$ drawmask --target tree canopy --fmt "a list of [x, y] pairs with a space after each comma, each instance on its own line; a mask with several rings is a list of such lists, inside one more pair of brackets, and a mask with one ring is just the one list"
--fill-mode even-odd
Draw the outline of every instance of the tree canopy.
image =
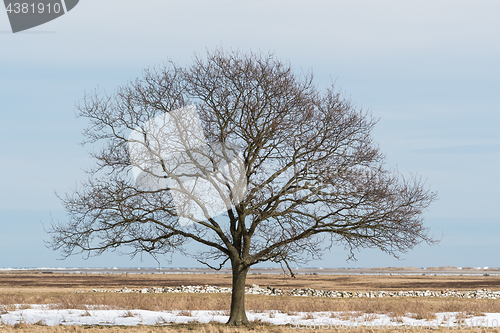
[[[110, 95], [99, 90], [87, 95], [77, 106], [80, 116], [91, 122], [84, 134], [87, 144], [101, 143], [91, 156], [97, 161], [87, 180], [61, 199], [69, 215], [69, 221], [53, 225], [51, 246], [67, 255], [79, 252], [98, 253], [119, 248], [130, 248], [132, 255], [145, 252], [156, 256], [178, 251], [194, 256], [201, 262], [217, 270], [229, 261], [233, 271], [233, 295], [229, 324], [247, 323], [244, 307], [245, 278], [250, 267], [261, 262], [270, 261], [283, 264], [293, 274], [289, 264], [316, 257], [335, 244], [343, 244], [351, 258], [357, 249], [376, 248], [396, 256], [423, 242], [434, 243], [421, 215], [437, 197], [418, 176], [405, 177], [385, 166], [385, 158], [370, 134], [377, 121], [367, 112], [357, 108], [332, 86], [320, 89], [314, 83], [312, 74], [296, 74], [290, 65], [279, 60], [273, 55], [214, 50], [204, 57], [196, 56], [191, 66], [181, 66], [171, 62], [157, 68], [145, 70], [142, 77], [119, 88]], [[151, 119], [165, 119], [169, 114], [168, 123], [177, 125], [179, 152], [166, 157], [162, 148], [175, 145], [171, 136], [159, 139], [162, 126], [155, 135], [151, 125]], [[158, 179], [154, 186], [139, 186], [137, 177], [132, 175], [134, 168], [151, 179]], [[191, 254], [187, 245], [190, 240], [205, 245], [206, 251]], [[150, 159], [138, 161], [133, 147], [143, 147]], [[191, 110], [190, 116], [177, 122], [172, 120], [178, 110]], [[196, 193], [186, 185], [197, 183], [196, 187], [204, 193]], [[216, 201], [225, 205], [215, 209]], [[200, 142], [193, 145], [193, 136]], [[185, 128], [200, 128], [193, 132]], [[178, 123], [190, 124], [179, 128]]]

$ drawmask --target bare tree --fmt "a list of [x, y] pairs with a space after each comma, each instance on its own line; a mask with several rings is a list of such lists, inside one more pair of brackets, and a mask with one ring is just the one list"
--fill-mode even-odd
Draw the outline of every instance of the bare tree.
[[[121, 247], [129, 247], [131, 255], [146, 252], [155, 256], [178, 251], [192, 255], [210, 268], [221, 269], [229, 260], [233, 276], [232, 302], [229, 324], [248, 324], [245, 312], [245, 283], [249, 268], [258, 263], [269, 261], [282, 264], [293, 274], [290, 264], [317, 257], [334, 244], [343, 244], [353, 259], [355, 249], [378, 248], [397, 257], [421, 242], [434, 243], [423, 223], [422, 212], [437, 198], [418, 177], [405, 178], [384, 166], [384, 157], [372, 140], [371, 132], [376, 122], [369, 113], [356, 108], [332, 87], [320, 89], [313, 84], [312, 74], [296, 74], [289, 65], [278, 60], [271, 54], [247, 54], [217, 50], [207, 53], [207, 58], [195, 57], [193, 65], [185, 67], [170, 63], [156, 69], [146, 70], [143, 77], [120, 88], [110, 95], [98, 91], [87, 95], [77, 107], [81, 116], [89, 119], [90, 125], [85, 132], [86, 143], [102, 143], [92, 156], [97, 162], [96, 168], [90, 171], [89, 179], [61, 200], [69, 214], [69, 222], [51, 225], [51, 247], [68, 255], [81, 252], [98, 254]], [[177, 128], [177, 139], [159, 138], [167, 123]], [[191, 240], [205, 245], [205, 252], [190, 253], [184, 245]], [[191, 115], [176, 122], [171, 119], [182, 110]], [[163, 152], [164, 146], [180, 148], [177, 152]], [[163, 119], [163, 123], [153, 122], [156, 126], [151, 127], [152, 119]]]

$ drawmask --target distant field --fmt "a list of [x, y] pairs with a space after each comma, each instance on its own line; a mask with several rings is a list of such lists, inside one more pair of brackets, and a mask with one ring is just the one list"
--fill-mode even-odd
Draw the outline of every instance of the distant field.
[[[480, 289], [500, 290], [500, 276], [494, 275], [487, 276], [477, 275], [369, 275], [362, 274], [352, 275], [298, 275], [294, 278], [277, 274], [252, 274], [247, 277], [247, 285], [254, 284], [265, 287], [270, 286], [282, 289], [303, 288], [324, 289], [342, 291], [393, 291], [424, 290], [439, 291], [443, 289], [450, 289], [462, 291]], [[52, 273], [48, 274], [40, 272], [0, 272], [0, 292], [14, 289], [21, 290], [58, 291], [86, 291], [94, 289], [109, 289], [159, 287], [190, 285], [214, 285], [222, 287], [231, 287], [231, 275], [226, 274], [98, 274]]]

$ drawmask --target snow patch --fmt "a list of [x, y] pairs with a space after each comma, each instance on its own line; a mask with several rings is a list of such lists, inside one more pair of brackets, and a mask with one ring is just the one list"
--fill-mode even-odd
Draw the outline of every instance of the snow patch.
[[[187, 323], [192, 322], [207, 323], [212, 321], [225, 323], [229, 319], [228, 311], [188, 311], [184, 310], [170, 311], [122, 310], [94, 309], [83, 310], [71, 309], [53, 309], [54, 305], [36, 305], [20, 306], [18, 310], [11, 311], [0, 316], [1, 321], [8, 326], [23, 322], [29, 324], [41, 323], [49, 326], [64, 325], [121, 325], [126, 326], [149, 325], [166, 325], [174, 323]], [[332, 312], [308, 312], [284, 313], [277, 311], [248, 311], [247, 316], [250, 321], [261, 321], [276, 325], [290, 325], [294, 328], [314, 327], [319, 328], [351, 328], [355, 327], [380, 328], [416, 327], [433, 328], [441, 327], [458, 328], [476, 328], [480, 327], [499, 328], [500, 313], [487, 313], [483, 316], [472, 316], [468, 318], [456, 320], [459, 313], [452, 312], [436, 314], [436, 320], [419, 320], [408, 317], [396, 318], [378, 314], [367, 314]]]

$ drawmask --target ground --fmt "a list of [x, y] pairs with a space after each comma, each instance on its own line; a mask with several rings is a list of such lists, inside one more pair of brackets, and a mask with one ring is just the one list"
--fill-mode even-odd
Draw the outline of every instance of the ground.
[[[230, 288], [231, 276], [223, 274], [72, 274], [30, 272], [0, 272], [0, 314], [11, 311], [17, 305], [49, 304], [59, 309], [85, 309], [87, 305], [103, 306], [110, 309], [163, 311], [182, 310], [188, 311], [197, 310], [228, 311], [230, 303], [230, 294], [140, 294], [92, 293], [91, 289], [105, 289], [112, 290], [124, 287], [132, 289], [186, 285], [215, 285]], [[300, 312], [330, 312], [332, 317], [340, 317], [339, 313], [381, 314], [396, 318], [411, 313], [413, 317], [431, 320], [435, 318], [435, 313], [452, 312], [460, 312], [463, 317], [488, 313], [500, 313], [500, 300], [418, 298], [334, 299], [330, 298], [247, 295], [246, 302], [246, 310], [258, 313], [272, 310], [290, 314]], [[300, 288], [326, 289], [351, 292], [424, 290], [439, 291], [446, 289], [463, 291], [481, 289], [500, 290], [500, 276], [466, 275], [445, 276], [428, 274], [424, 275], [299, 275], [295, 278], [276, 274], [250, 274], [247, 280], [247, 285], [256, 284], [264, 287], [269, 286], [286, 290]], [[96, 326], [92, 327], [80, 326], [49, 327], [20, 324], [16, 326], [6, 325], [0, 327], [1, 332], [59, 332], [66, 331], [91, 333], [96, 332], [187, 332], [191, 331], [210, 332], [261, 332], [297, 332], [290, 326], [276, 326], [255, 322], [248, 328], [230, 329], [218, 323], [198, 324], [178, 324], [165, 326], [117, 327]], [[357, 332], [370, 332], [363, 328]], [[496, 332], [488, 328], [488, 332]]]

